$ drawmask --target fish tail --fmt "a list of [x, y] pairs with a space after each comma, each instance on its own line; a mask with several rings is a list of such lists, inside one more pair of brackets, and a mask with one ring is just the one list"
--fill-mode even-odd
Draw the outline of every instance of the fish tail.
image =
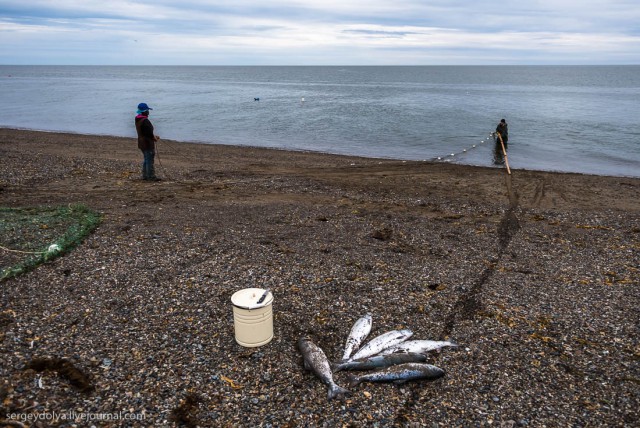
[[350, 393], [347, 389], [343, 388], [336, 384], [332, 384], [329, 389], [328, 394], [328, 399], [332, 399], [337, 397], [346, 395]]
[[361, 380], [356, 376], [352, 374], [349, 374], [348, 377], [349, 386], [353, 388], [361, 383]]
[[330, 363], [331, 371], [334, 373], [341, 371], [344, 369], [344, 365], [341, 363]]
[[354, 351], [350, 340], [348, 340], [345, 346], [345, 349], [343, 355], [342, 360], [345, 360], [349, 358]]

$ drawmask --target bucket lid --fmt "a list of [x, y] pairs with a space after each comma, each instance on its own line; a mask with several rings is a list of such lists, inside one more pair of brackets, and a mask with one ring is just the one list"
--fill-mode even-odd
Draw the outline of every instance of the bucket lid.
[[273, 294], [269, 291], [265, 299], [260, 304], [258, 302], [266, 290], [258, 288], [248, 288], [246, 289], [240, 290], [234, 293], [231, 298], [232, 304], [237, 307], [245, 309], [255, 309], [267, 306], [273, 302]]

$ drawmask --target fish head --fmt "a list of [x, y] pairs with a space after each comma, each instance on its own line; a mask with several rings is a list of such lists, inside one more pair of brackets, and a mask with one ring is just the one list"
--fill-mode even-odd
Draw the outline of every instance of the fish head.
[[308, 346], [307, 344], [312, 341], [311, 340], [310, 337], [306, 336], [303, 336], [298, 339], [297, 344], [298, 348], [301, 349]]

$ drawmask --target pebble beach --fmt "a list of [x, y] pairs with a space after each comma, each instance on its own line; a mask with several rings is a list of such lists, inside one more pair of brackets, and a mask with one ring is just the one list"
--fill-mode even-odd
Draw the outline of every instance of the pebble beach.
[[[78, 248], [25, 274], [0, 283], [0, 426], [59, 427], [324, 427], [632, 427], [640, 425], [640, 178], [513, 170], [415, 161], [398, 161], [259, 148], [160, 141], [156, 171], [162, 182], [140, 180], [141, 153], [131, 138], [0, 129], [0, 207], [84, 205], [102, 214], [102, 223]], [[349, 385], [349, 372], [334, 373], [334, 381], [351, 392], [341, 399], [327, 400], [327, 387], [305, 367], [295, 342], [308, 335], [332, 361], [340, 360], [352, 324], [366, 313], [372, 314], [372, 337], [393, 329], [411, 329], [416, 339], [447, 340], [459, 345], [429, 353], [427, 362], [447, 372], [435, 381]], [[273, 339], [264, 346], [249, 349], [235, 343], [231, 295], [240, 289], [269, 287], [273, 294]]]

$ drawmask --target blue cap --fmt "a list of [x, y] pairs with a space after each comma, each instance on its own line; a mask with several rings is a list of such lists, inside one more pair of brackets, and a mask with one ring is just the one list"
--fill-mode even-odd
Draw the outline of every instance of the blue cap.
[[144, 112], [149, 110], [153, 110], [145, 103], [140, 103], [138, 106], [138, 111], [140, 112]]

